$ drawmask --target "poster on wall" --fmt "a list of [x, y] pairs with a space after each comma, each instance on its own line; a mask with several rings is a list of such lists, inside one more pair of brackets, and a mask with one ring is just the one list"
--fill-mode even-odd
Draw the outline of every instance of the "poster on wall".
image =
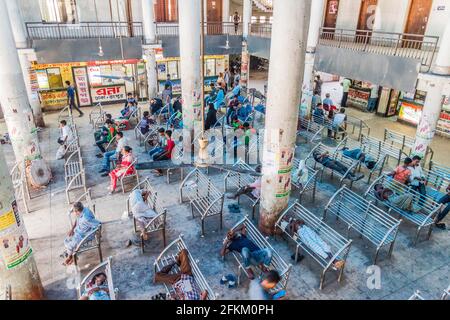
[[50, 88], [48, 80], [48, 78], [46, 70], [36, 70], [36, 75], [39, 88], [45, 90]]
[[99, 66], [90, 66], [88, 67], [89, 81], [92, 86], [101, 86], [103, 82], [102, 81], [101, 75], [100, 68]]
[[110, 86], [112, 87], [95, 88], [91, 88], [91, 92], [92, 100], [93, 103], [97, 103], [101, 102], [103, 103], [119, 101], [126, 100], [126, 96], [125, 87], [123, 86]]
[[81, 67], [79, 68], [75, 68], [73, 69], [75, 78], [75, 82], [77, 90], [76, 91], [78, 95], [78, 99], [80, 106], [88, 106], [92, 104], [91, 99], [89, 92], [88, 81], [87, 72], [85, 67]]
[[57, 107], [66, 106], [67, 104], [67, 95], [66, 90], [62, 90], [60, 91], [56, 91], [40, 92], [42, 107]]
[[399, 119], [400, 119], [407, 122], [417, 126], [418, 125], [421, 118], [422, 112], [422, 107], [404, 101], [401, 103], [401, 107], [399, 113]]

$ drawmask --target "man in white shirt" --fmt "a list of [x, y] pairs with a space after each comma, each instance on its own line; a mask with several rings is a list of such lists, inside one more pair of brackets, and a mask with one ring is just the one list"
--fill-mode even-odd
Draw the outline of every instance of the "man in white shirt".
[[98, 172], [104, 176], [108, 176], [108, 175], [110, 171], [110, 161], [113, 160], [119, 160], [119, 157], [123, 148], [128, 145], [128, 142], [126, 138], [124, 138], [123, 132], [118, 132], [116, 135], [116, 141], [117, 145], [115, 150], [106, 152], [104, 155], [102, 162], [102, 169]]
[[412, 162], [408, 168], [410, 170], [411, 174], [409, 178], [409, 182], [413, 190], [414, 190], [418, 192], [423, 195], [426, 195], [426, 182], [422, 167], [420, 166], [421, 157], [417, 156], [412, 157]]
[[368, 112], [372, 112], [375, 111], [376, 105], [378, 98], [378, 92], [379, 88], [377, 85], [373, 84], [371, 87], [370, 97], [369, 97], [367, 110]]
[[336, 140], [336, 136], [338, 132], [343, 132], [344, 136], [345, 135], [346, 125], [347, 116], [345, 114], [345, 108], [341, 108], [339, 113], [337, 113], [334, 115], [332, 125], [334, 133], [334, 137]]
[[58, 143], [62, 145], [66, 145], [72, 141], [74, 139], [73, 134], [71, 129], [67, 124], [66, 120], [61, 120], [60, 122], [61, 136], [58, 140]]

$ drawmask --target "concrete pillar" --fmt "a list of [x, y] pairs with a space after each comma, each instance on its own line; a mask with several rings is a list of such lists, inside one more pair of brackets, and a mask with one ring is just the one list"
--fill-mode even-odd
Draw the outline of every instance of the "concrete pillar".
[[436, 76], [430, 76], [430, 78], [427, 82], [427, 93], [420, 121], [416, 133], [416, 138], [414, 147], [411, 154], [425, 158], [427, 150], [431, 143], [435, 134], [437, 125], [440, 115], [443, 102], [443, 79], [439, 79], [442, 77]]
[[6, 1], [10, 22], [16, 45], [16, 48], [27, 48], [27, 34], [25, 26], [20, 10], [19, 5], [19, 1]]
[[230, 0], [222, 0], [222, 21], [226, 23], [230, 22]]
[[300, 90], [304, 69], [304, 33], [302, 29], [308, 16], [304, 14], [310, 0], [285, 0], [274, 2], [271, 49], [271, 56], [276, 57], [270, 60], [266, 114], [263, 162], [263, 170], [259, 228], [265, 234], [273, 234], [275, 223], [280, 213], [287, 207], [291, 188], [291, 178], [292, 162], [294, 155], [300, 99]]
[[248, 49], [247, 40], [246, 42], [244, 39], [242, 48], [241, 65], [240, 84], [243, 89], [248, 88], [248, 83], [250, 75], [249, 73], [250, 65], [250, 55]]
[[1, 236], [2, 242], [0, 248], [0, 283], [2, 283], [1, 291], [7, 285], [11, 285], [12, 299], [17, 300], [38, 300], [43, 298], [43, 290], [39, 274], [37, 269], [32, 250], [21, 212], [20, 213], [14, 196], [14, 190], [2, 147], [0, 147], [0, 208]]
[[249, 26], [251, 22], [252, 12], [252, 0], [244, 0], [243, 3], [243, 13], [242, 17], [243, 31], [243, 37], [246, 38], [248, 37], [249, 33]]
[[200, 46], [201, 24], [201, 3], [197, 0], [184, 0], [178, 2], [179, 18], [180, 59], [181, 81], [183, 108], [183, 144], [185, 156], [189, 157], [194, 133], [194, 125], [200, 120], [201, 96]]
[[146, 44], [151, 44], [156, 42], [156, 30], [154, 14], [154, 5], [153, 0], [142, 0], [142, 7], [143, 25], [145, 41]]
[[323, 12], [324, 0], [316, 0], [311, 2], [311, 9], [307, 41], [305, 61], [305, 67], [303, 84], [302, 89], [302, 97], [300, 113], [303, 117], [310, 114], [314, 84], [314, 64], [316, 48], [319, 36], [319, 32], [323, 18]]
[[433, 66], [432, 71], [433, 73], [443, 75], [450, 75], [450, 22], [447, 23], [445, 30], [440, 42], [440, 46], [439, 51], [436, 58], [435, 66]]
[[32, 68], [32, 61], [36, 61], [37, 59], [34, 49], [19, 49], [18, 54], [22, 70], [22, 73], [26, 88], [28, 98], [33, 114], [35, 126], [43, 128], [45, 125], [42, 109], [37, 90], [39, 88], [33, 88], [32, 81], [34, 81], [37, 87], [36, 71]]
[[154, 47], [150, 46], [146, 45], [148, 46], [143, 46], [144, 58], [145, 56], [146, 64], [147, 75], [148, 95], [149, 99], [151, 99], [157, 95], [158, 91], [157, 71], [156, 67], [156, 60]]
[[5, 0], [0, 0], [0, 97], [0, 101], [17, 162], [21, 162], [25, 159], [29, 160], [40, 159], [41, 157], [38, 139], [31, 108], [27, 96], [27, 92], [22, 73], [17, 51], [10, 49], [15, 47], [11, 26], [7, 12]]

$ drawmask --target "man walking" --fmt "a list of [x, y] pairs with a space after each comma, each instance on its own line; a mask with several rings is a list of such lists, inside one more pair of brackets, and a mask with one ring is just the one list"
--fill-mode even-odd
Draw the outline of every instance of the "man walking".
[[79, 117], [81, 117], [84, 115], [83, 113], [76, 104], [75, 101], [75, 89], [73, 85], [71, 85], [70, 81], [65, 81], [66, 85], [68, 86], [67, 88], [67, 92], [68, 104], [72, 114], [73, 110], [74, 107], [79, 113]]

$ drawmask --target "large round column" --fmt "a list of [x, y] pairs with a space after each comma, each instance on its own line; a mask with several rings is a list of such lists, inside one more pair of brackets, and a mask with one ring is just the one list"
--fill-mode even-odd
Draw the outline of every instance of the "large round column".
[[244, 0], [243, 3], [243, 13], [242, 17], [243, 31], [243, 37], [246, 38], [248, 37], [249, 33], [249, 29], [251, 21], [252, 13], [252, 0]]
[[34, 123], [32, 112], [27, 96], [27, 92], [22, 73], [17, 51], [10, 48], [15, 48], [13, 35], [6, 6], [5, 0], [0, 0], [0, 99], [6, 123], [11, 140], [15, 155], [17, 161], [40, 159], [41, 157], [37, 133]]
[[19, 1], [6, 1], [7, 5], [8, 13], [10, 18], [12, 31], [13, 33], [17, 48], [27, 48], [27, 34], [19, 6]]
[[179, 20], [180, 58], [181, 80], [183, 107], [183, 140], [184, 154], [190, 158], [194, 133], [194, 126], [196, 122], [200, 120], [201, 96], [200, 46], [201, 28], [201, 3], [197, 0], [184, 0], [178, 2]]
[[323, 17], [323, 12], [324, 0], [313, 0], [311, 6], [311, 13], [308, 32], [305, 62], [305, 67], [302, 91], [301, 111], [300, 109], [301, 116], [306, 116], [310, 114], [314, 84], [314, 68], [315, 54], [319, 36], [319, 32]]
[[145, 41], [146, 44], [152, 44], [156, 42], [156, 30], [154, 14], [154, 7], [153, 0], [142, 0], [142, 7], [143, 25]]
[[274, 2], [273, 19], [271, 43], [271, 55], [269, 71], [267, 104], [266, 111], [262, 186], [259, 227], [264, 234], [271, 234], [274, 230], [274, 226], [279, 215], [287, 206], [291, 189], [291, 179], [292, 161], [294, 156], [300, 98], [300, 90], [304, 70], [304, 36], [305, 14], [308, 0], [279, 0]]
[[4, 290], [5, 286], [11, 285], [12, 299], [17, 300], [37, 300], [43, 298], [43, 290], [39, 274], [37, 269], [28, 235], [25, 226], [21, 212], [18, 211], [18, 207], [14, 195], [14, 190], [6, 161], [3, 153], [3, 149], [0, 145], [0, 237], [2, 241], [0, 248], [0, 282], [2, 285], [1, 290]]
[[222, 0], [222, 20], [225, 24], [226, 23], [230, 22], [230, 0]]
[[440, 46], [439, 51], [436, 58], [435, 65], [432, 69], [432, 73], [443, 75], [450, 75], [450, 22], [447, 23], [445, 30], [440, 42]]
[[437, 125], [441, 112], [443, 101], [443, 80], [438, 76], [430, 76], [430, 79], [427, 79], [426, 91], [427, 91], [426, 97], [420, 121], [416, 133], [415, 144], [411, 154], [420, 156], [421, 158], [425, 158], [428, 149], [435, 135]]
[[240, 83], [241, 86], [244, 91], [248, 88], [248, 84], [250, 76], [250, 55], [248, 49], [248, 45], [246, 40], [244, 40], [242, 44], [241, 66]]
[[156, 61], [155, 50], [153, 46], [148, 45], [144, 45], [143, 48], [144, 57], [146, 61], [147, 80], [148, 92], [148, 98], [151, 99], [157, 96], [158, 90], [157, 72], [156, 65]]

